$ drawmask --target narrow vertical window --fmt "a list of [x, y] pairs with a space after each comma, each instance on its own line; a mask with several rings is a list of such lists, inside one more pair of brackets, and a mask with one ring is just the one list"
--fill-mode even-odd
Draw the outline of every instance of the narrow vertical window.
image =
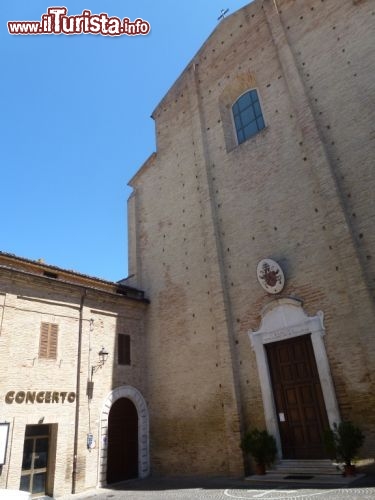
[[51, 323], [41, 323], [40, 339], [39, 350], [39, 357], [42, 358], [53, 359], [57, 359], [58, 330], [58, 325]]
[[118, 364], [121, 365], [130, 365], [131, 363], [130, 340], [130, 336], [128, 335], [122, 334], [118, 334]]
[[257, 91], [253, 89], [240, 96], [232, 106], [233, 117], [237, 136], [238, 144], [240, 144], [252, 136], [256, 134], [265, 127], [265, 125], [261, 108]]

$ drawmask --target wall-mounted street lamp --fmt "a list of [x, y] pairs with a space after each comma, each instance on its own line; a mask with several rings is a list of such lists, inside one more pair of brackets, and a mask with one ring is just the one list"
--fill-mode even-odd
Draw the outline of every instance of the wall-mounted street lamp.
[[89, 381], [88, 379], [87, 386], [87, 395], [89, 399], [92, 399], [93, 395], [93, 388], [94, 384], [93, 380], [93, 376], [98, 370], [102, 368], [108, 358], [109, 354], [107, 350], [103, 347], [102, 347], [98, 354], [99, 358], [99, 360], [97, 364], [91, 366], [91, 377]]
[[98, 354], [99, 358], [99, 362], [91, 367], [91, 380], [92, 382], [93, 374], [95, 373], [100, 369], [102, 368], [108, 358], [109, 353], [108, 352], [104, 347], [102, 347]]

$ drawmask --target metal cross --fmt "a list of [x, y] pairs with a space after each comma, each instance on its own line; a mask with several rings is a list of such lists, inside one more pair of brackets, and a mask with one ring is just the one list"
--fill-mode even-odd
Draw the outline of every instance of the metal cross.
[[229, 8], [225, 9], [221, 9], [221, 13], [219, 17], [218, 16], [218, 21], [222, 20], [228, 12], [229, 10]]

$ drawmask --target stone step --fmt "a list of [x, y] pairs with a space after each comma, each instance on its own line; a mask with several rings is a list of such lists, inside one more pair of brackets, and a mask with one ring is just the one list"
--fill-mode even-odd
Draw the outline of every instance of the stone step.
[[335, 464], [334, 464], [329, 460], [282, 460], [280, 463], [276, 464], [273, 468], [268, 470], [267, 473], [274, 474], [299, 475], [341, 475], [342, 473], [341, 469]]

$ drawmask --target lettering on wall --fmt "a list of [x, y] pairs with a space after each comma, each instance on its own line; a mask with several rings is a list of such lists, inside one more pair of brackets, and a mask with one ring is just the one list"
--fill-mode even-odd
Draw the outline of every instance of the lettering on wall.
[[42, 391], [8, 391], [5, 397], [5, 404], [11, 404], [15, 403], [19, 404], [50, 403], [74, 403], [76, 399], [76, 395], [75, 392]]

